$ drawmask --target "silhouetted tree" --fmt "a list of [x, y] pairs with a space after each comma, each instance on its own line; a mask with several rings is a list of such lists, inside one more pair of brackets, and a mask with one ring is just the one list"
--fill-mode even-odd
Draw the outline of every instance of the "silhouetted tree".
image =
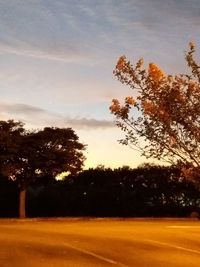
[[1, 174], [0, 175], [0, 217], [17, 217], [18, 215], [18, 192], [16, 183], [12, 182], [14, 181], [9, 180]]
[[109, 168], [100, 168], [85, 170], [78, 174], [76, 178], [68, 180], [63, 188], [69, 188], [66, 192], [70, 210], [68, 210], [71, 215], [92, 216], [178, 216], [187, 216], [192, 209], [197, 210], [199, 209], [200, 201], [199, 192], [190, 181], [188, 181], [180, 175], [180, 170], [176, 167], [154, 166], [147, 164], [134, 169], [125, 167], [112, 170]]
[[0, 163], [1, 171], [9, 178], [17, 182], [19, 189], [19, 214], [20, 218], [24, 218], [26, 215], [25, 211], [26, 193], [28, 187], [30, 183], [39, 177], [50, 175], [54, 177], [63, 172], [68, 172], [72, 174], [79, 172], [82, 168], [84, 160], [83, 150], [86, 147], [78, 141], [78, 137], [71, 128], [59, 128], [47, 127], [39, 131], [26, 131], [21, 122], [7, 121], [0, 121]]

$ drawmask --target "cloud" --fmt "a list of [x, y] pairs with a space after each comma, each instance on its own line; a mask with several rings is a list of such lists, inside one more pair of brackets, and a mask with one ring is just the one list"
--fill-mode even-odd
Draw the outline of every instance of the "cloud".
[[76, 118], [72, 119], [66, 119], [67, 124], [71, 125], [77, 128], [110, 128], [114, 126], [114, 123], [112, 121], [104, 120], [91, 119], [85, 118]]
[[89, 50], [85, 49], [84, 40], [81, 41], [79, 32], [80, 28], [76, 24], [76, 20], [79, 16], [79, 13], [74, 13], [73, 5], [68, 2], [64, 3], [61, 1], [47, 1], [37, 1], [9, 0], [5, 2], [0, 0], [0, 21], [1, 25], [0, 32], [0, 53], [7, 53], [32, 57], [48, 59], [49, 60], [57, 60], [67, 62], [87, 62], [91, 54]]
[[78, 117], [72, 118], [53, 113], [43, 109], [29, 105], [16, 103], [10, 103], [0, 102], [0, 118], [4, 120], [9, 119], [19, 120], [24, 122], [29, 128], [38, 128], [46, 126], [65, 127], [71, 127], [77, 129], [87, 129], [112, 128], [115, 124], [111, 121], [107, 120], [99, 120], [94, 118], [90, 118]]
[[30, 43], [22, 43], [18, 40], [16, 38], [13, 44], [12, 44], [8, 42], [7, 43], [1, 40], [0, 41], [0, 54], [4, 53], [13, 54], [21, 56], [26, 56], [36, 58], [51, 60], [53, 60], [70, 63], [71, 62], [76, 63], [80, 63], [87, 62], [87, 55], [84, 53], [80, 51], [78, 47], [77, 48], [73, 45], [65, 44], [65, 46], [63, 47], [57, 47], [57, 49], [55, 45], [50, 45], [45, 50], [45, 46], [36, 47]]
[[200, 17], [199, 18], [200, 5], [199, 0], [170, 0], [166, 1], [154, 0], [125, 0], [127, 1], [113, 0], [108, 1], [104, 0], [99, 1], [89, 0], [82, 1], [50, 0], [46, 1], [42, 0], [33, 1], [21, 0], [0, 0], [0, 53], [8, 53], [46, 59], [86, 64], [96, 58], [105, 58], [114, 52], [123, 49], [129, 49], [133, 46], [135, 52], [149, 48], [149, 43], [155, 45], [161, 43], [157, 40], [174, 40], [177, 34], [181, 35], [186, 33], [191, 34], [191, 24], [194, 35], [199, 31]]
[[23, 104], [17, 104], [0, 103], [0, 112], [2, 112], [10, 114], [24, 114], [28, 116], [34, 114], [39, 114], [46, 113], [45, 110], [44, 110], [40, 108], [29, 105]]

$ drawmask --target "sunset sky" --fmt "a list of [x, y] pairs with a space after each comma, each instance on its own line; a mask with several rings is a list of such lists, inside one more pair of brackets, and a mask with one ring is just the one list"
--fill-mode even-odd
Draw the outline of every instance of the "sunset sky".
[[108, 110], [112, 99], [117, 98], [122, 99], [127, 95], [131, 95], [131, 90], [116, 80], [112, 73], [119, 56], [124, 55], [133, 62], [143, 57], [146, 63], [155, 62], [166, 72], [172, 74], [185, 72], [186, 66], [184, 59], [184, 54], [190, 41], [196, 42], [197, 54], [199, 54], [200, 42], [200, 0], [54, 0], [0, 0], [0, 120], [12, 119], [24, 121], [29, 128], [40, 128], [46, 126], [72, 127], [79, 136], [80, 141], [88, 145], [86, 153], [87, 160], [84, 167], [96, 167], [99, 163], [109, 167], [119, 167], [126, 165], [134, 167], [146, 160], [130, 148], [122, 146], [117, 142], [123, 135], [113, 122], [113, 117]]

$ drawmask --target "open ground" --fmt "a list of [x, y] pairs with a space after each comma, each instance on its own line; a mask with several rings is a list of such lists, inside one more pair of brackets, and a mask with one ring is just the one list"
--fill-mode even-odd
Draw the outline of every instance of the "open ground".
[[146, 267], [150, 266], [153, 267], [200, 267], [200, 221], [182, 220], [120, 219], [81, 219], [69, 218], [67, 219], [54, 219], [0, 220], [0, 267], [73, 267], [82, 266], [84, 267], [97, 266]]

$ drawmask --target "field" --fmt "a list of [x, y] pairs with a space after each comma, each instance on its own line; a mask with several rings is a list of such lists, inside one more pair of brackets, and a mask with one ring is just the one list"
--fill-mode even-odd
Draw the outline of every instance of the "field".
[[200, 222], [187, 220], [147, 220], [137, 219], [133, 220], [129, 219], [125, 220], [121, 219], [80, 219], [71, 218], [67, 219], [54, 219], [0, 220], [0, 267], [71, 267], [82, 266], [84, 267], [97, 266], [146, 267], [200, 267]]

